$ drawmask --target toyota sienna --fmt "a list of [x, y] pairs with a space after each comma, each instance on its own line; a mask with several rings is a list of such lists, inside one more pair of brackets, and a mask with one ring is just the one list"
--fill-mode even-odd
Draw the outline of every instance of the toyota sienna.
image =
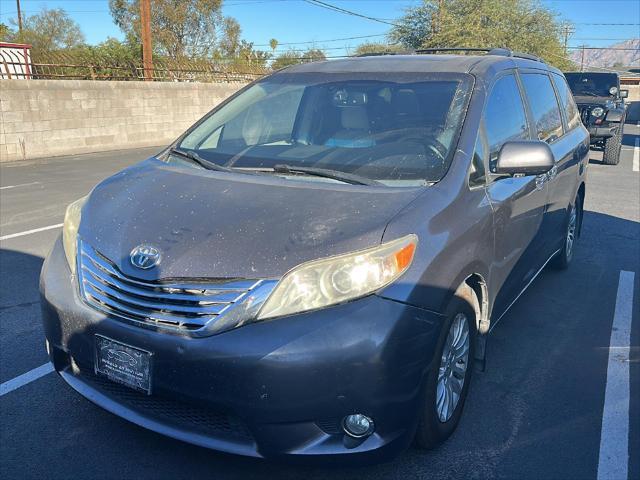
[[274, 459], [324, 457], [378, 461], [391, 458], [413, 443], [428, 449], [444, 441], [458, 425], [475, 365], [482, 369], [489, 332], [549, 262], [563, 269], [570, 264], [581, 225], [590, 139], [562, 73], [534, 57], [500, 49], [473, 55], [419, 53], [401, 56], [372, 56], [292, 66], [254, 82], [211, 111], [166, 150], [101, 182], [90, 194], [68, 206], [63, 231], [43, 266], [40, 284], [47, 351], [56, 370], [69, 385], [97, 405], [136, 424], [180, 440], [226, 452]]

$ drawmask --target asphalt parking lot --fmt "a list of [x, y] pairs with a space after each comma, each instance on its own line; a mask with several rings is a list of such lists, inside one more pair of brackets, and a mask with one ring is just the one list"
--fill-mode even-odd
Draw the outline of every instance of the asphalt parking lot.
[[[220, 479], [311, 479], [510, 478], [598, 478], [599, 460], [615, 477], [625, 471], [629, 479], [640, 478], [640, 176], [640, 103], [632, 104], [619, 166], [607, 166], [600, 163], [601, 152], [591, 152], [583, 233], [571, 269], [561, 272], [546, 269], [494, 330], [489, 343], [487, 371], [475, 376], [459, 428], [447, 443], [431, 453], [411, 449], [392, 463], [363, 468], [340, 469], [318, 466], [302, 467], [270, 463], [213, 452], [154, 434], [103, 411], [75, 393], [56, 374], [33, 375], [16, 387], [15, 378], [47, 363], [39, 312], [38, 277], [42, 261], [60, 230], [66, 204], [86, 194], [95, 183], [122, 168], [154, 153], [157, 149], [115, 152], [14, 163], [0, 166], [0, 384], [0, 478], [181, 478], [208, 477]], [[608, 374], [610, 352], [624, 352], [620, 345], [610, 344], [613, 323], [623, 315], [631, 318], [629, 402], [610, 383], [617, 377]], [[628, 418], [629, 432], [616, 428]], [[626, 292], [620, 292], [626, 278]]]

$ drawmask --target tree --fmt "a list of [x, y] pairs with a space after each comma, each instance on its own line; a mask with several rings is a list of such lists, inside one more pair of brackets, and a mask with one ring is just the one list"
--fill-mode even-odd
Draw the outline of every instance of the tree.
[[241, 39], [241, 28], [238, 22], [233, 18], [227, 17], [224, 19], [223, 34], [217, 49], [213, 56], [217, 60], [226, 65], [231, 66], [240, 71], [249, 71], [264, 70], [271, 55], [267, 52], [256, 50], [253, 47], [253, 43]]
[[219, 49], [223, 56], [228, 57], [234, 57], [238, 55], [241, 44], [241, 28], [238, 22], [233, 17], [226, 17], [223, 22], [224, 26], [223, 27], [224, 37], [220, 40]]
[[296, 49], [290, 49], [276, 57], [271, 66], [272, 70], [278, 70], [285, 67], [297, 64], [317, 61], [326, 60], [326, 54], [320, 49], [312, 48], [303, 52]]
[[288, 66], [295, 65], [301, 63], [302, 51], [291, 49], [278, 55], [272, 63], [271, 68], [275, 71], [284, 68]]
[[[54, 9], [50, 10], [45, 8], [39, 13], [34, 15], [28, 16], [23, 19], [23, 27], [21, 32], [14, 31], [8, 35], [11, 41], [18, 43], [26, 43], [32, 45], [32, 55], [36, 56], [43, 52], [49, 52], [64, 49], [69, 49], [81, 46], [85, 44], [85, 38], [78, 24], [62, 9]], [[15, 21], [11, 21], [15, 26]]]
[[394, 53], [398, 54], [407, 52], [406, 48], [400, 45], [392, 44], [387, 44], [379, 42], [368, 42], [360, 45], [354, 50], [353, 55], [357, 56], [361, 55], [372, 54]]
[[0, 41], [8, 41], [12, 34], [13, 33], [9, 27], [9, 26], [3, 23], [0, 23]]
[[318, 61], [322, 61], [326, 60], [326, 56], [324, 51], [320, 49], [316, 48], [311, 48], [304, 52], [302, 56], [302, 62], [304, 63]]
[[432, 29], [432, 18], [438, 7], [432, 2], [423, 1], [423, 4], [415, 7], [410, 7], [405, 10], [405, 14], [399, 21], [395, 22], [397, 26], [392, 29], [389, 38], [395, 43], [399, 43], [410, 49], [418, 49], [424, 46], [425, 41], [429, 39]]
[[103, 65], [116, 65], [129, 64], [133, 63], [137, 64], [142, 61], [142, 57], [140, 45], [130, 43], [126, 41], [122, 42], [112, 37], [108, 37], [104, 42], [94, 46], [87, 46], [83, 48], [81, 53], [88, 62], [92, 64]]
[[[153, 0], [151, 11], [151, 28], [155, 50], [177, 60], [184, 57], [201, 57], [208, 56], [216, 50], [217, 46], [216, 41], [219, 29], [224, 27], [221, 9], [222, 0]], [[139, 0], [109, 0], [109, 7], [115, 23], [130, 38], [140, 41], [140, 15]]]
[[271, 40], [270, 38], [269, 44], [273, 52], [275, 52], [276, 48], [277, 48], [278, 44], [279, 43], [277, 39], [273, 38]]
[[503, 47], [540, 56], [550, 63], [563, 68], [569, 67], [572, 62], [564, 57], [561, 35], [561, 26], [556, 14], [542, 5], [536, 0], [423, 0], [422, 5], [408, 9], [403, 17], [397, 22], [399, 26], [393, 28], [389, 38], [411, 48], [474, 47], [481, 48]]

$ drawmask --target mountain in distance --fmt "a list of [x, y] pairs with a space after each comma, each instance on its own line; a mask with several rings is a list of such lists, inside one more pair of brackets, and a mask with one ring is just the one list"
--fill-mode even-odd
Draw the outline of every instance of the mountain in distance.
[[[597, 67], [618, 67], [622, 66], [640, 68], [640, 38], [636, 38], [610, 45], [611, 50], [590, 50], [585, 47], [584, 58], [585, 70], [588, 66]], [[581, 65], [582, 57], [582, 49], [576, 49], [571, 52], [570, 57], [579, 67]], [[624, 50], [612, 50], [614, 49], [626, 49]]]

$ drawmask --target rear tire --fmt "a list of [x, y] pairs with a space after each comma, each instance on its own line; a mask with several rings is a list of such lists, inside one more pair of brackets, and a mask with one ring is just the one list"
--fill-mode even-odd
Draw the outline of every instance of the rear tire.
[[616, 134], [605, 141], [603, 159], [603, 163], [609, 165], [616, 165], [620, 162], [620, 157], [622, 138], [622, 124], [618, 130]]
[[[415, 444], [422, 449], [432, 449], [442, 443], [453, 433], [460, 419], [472, 376], [476, 334], [476, 312], [480, 311], [476, 295], [470, 286], [465, 284], [459, 288], [447, 309], [447, 315], [427, 377], [422, 396], [423, 402], [415, 438]], [[466, 356], [462, 353], [465, 348], [464, 335], [467, 337]], [[464, 374], [459, 374], [464, 368]]]
[[568, 268], [573, 258], [577, 239], [579, 235], [582, 218], [582, 200], [581, 196], [578, 196], [571, 207], [565, 230], [565, 235], [562, 249], [558, 253], [552, 261], [552, 266], [557, 269], [564, 270]]

